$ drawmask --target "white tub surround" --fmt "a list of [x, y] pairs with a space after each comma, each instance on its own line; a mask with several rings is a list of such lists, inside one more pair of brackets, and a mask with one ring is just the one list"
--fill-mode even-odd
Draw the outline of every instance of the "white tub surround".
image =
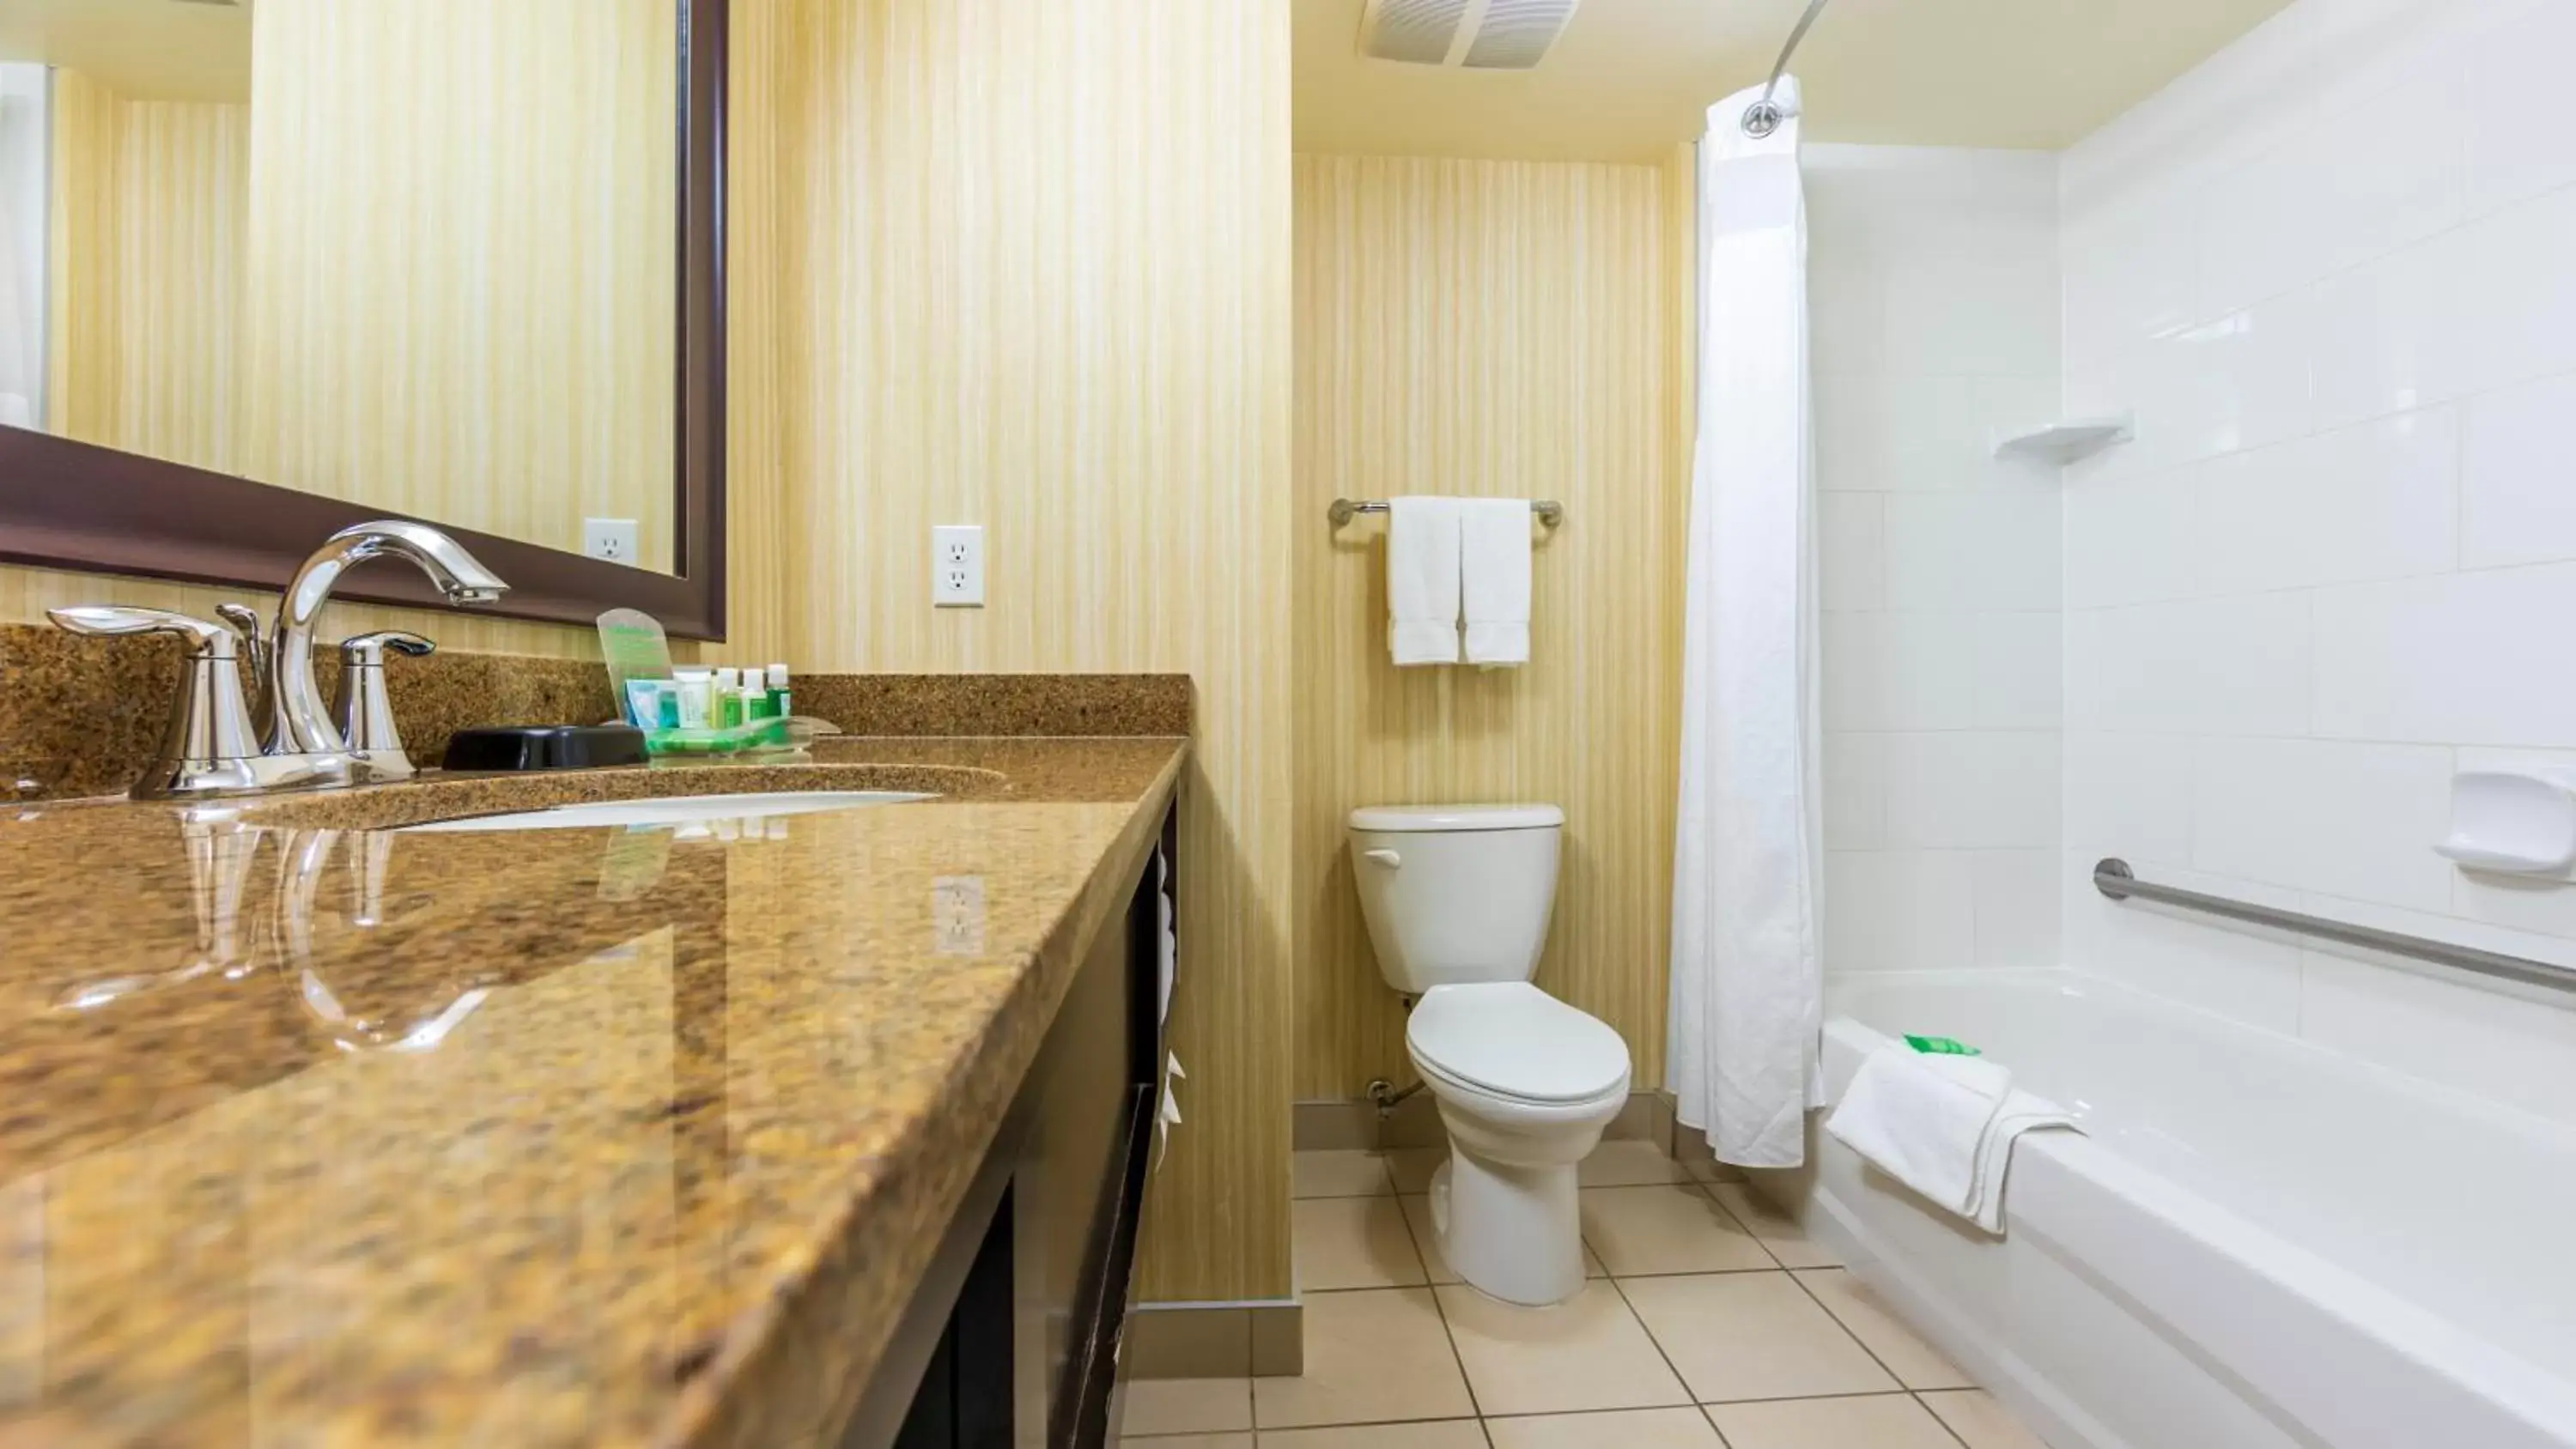
[[1807, 1224], [1926, 1333], [2061, 1449], [2422, 1449], [2570, 1449], [2576, 1442], [2576, 1263], [2562, 1243], [2576, 1188], [2576, 1132], [2357, 1060], [2103, 982], [2056, 972], [1959, 972], [1845, 978], [1835, 981], [1822, 1058], [1829, 1092], [1839, 1092], [1866, 1054], [1901, 1032], [1935, 1032], [1978, 1043], [2032, 1089], [2071, 1106], [2087, 1133], [2031, 1136], [2013, 1154], [2005, 1240], [1986, 1239], [1915, 1197], [1828, 1138], [1818, 1145]]

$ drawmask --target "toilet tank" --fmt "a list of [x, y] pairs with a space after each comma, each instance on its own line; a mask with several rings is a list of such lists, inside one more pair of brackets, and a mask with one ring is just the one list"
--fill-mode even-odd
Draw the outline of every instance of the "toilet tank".
[[1397, 992], [1418, 996], [1436, 985], [1525, 981], [1533, 975], [1546, 937], [1558, 871], [1563, 815], [1555, 805], [1379, 806], [1353, 810], [1348, 821], [1350, 850], [1363, 912], [1382, 973]]

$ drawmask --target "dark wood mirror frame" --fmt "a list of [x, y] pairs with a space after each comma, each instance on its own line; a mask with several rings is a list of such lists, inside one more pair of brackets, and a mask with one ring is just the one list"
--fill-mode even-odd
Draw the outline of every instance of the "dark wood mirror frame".
[[[651, 613], [677, 638], [720, 639], [725, 630], [725, 182], [729, 0], [679, 0], [677, 39], [680, 149], [675, 576], [423, 520], [449, 532], [513, 587], [498, 605], [472, 610], [476, 614], [587, 624], [610, 607], [632, 607]], [[0, 562], [282, 591], [306, 556], [339, 527], [390, 516], [387, 511], [18, 428], [0, 426]], [[351, 573], [337, 595], [405, 606], [445, 607], [416, 569], [372, 568]]]

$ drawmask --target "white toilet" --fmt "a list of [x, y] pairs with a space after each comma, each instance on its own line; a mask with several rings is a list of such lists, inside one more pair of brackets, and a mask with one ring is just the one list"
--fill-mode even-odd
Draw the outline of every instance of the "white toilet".
[[1407, 1027], [1408, 1054], [1438, 1103], [1453, 1149], [1432, 1180], [1432, 1214], [1445, 1259], [1469, 1284], [1510, 1302], [1545, 1306], [1574, 1296], [1584, 1284], [1575, 1170], [1628, 1098], [1631, 1064], [1627, 1046], [1612, 1028], [1529, 984], [1544, 943], [1558, 871], [1563, 813], [1552, 805], [1362, 807], [1347, 822], [1362, 905], [1382, 972], [1395, 990], [1418, 998]]

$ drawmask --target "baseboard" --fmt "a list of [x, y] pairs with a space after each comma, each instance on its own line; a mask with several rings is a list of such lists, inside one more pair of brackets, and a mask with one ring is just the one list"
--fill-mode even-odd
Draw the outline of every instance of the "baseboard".
[[[1433, 1097], [1425, 1090], [1402, 1101], [1389, 1118], [1381, 1121], [1373, 1104], [1364, 1100], [1319, 1100], [1294, 1103], [1291, 1140], [1296, 1151], [1361, 1150], [1445, 1145], [1446, 1138]], [[1654, 1141], [1673, 1151], [1673, 1097], [1660, 1089], [1634, 1092], [1604, 1133], [1605, 1139]]]
[[1297, 1376], [1303, 1372], [1302, 1302], [1293, 1299], [1211, 1303], [1189, 1302], [1138, 1304], [1126, 1317], [1120, 1357], [1120, 1376], [1129, 1379], [1168, 1379]]

